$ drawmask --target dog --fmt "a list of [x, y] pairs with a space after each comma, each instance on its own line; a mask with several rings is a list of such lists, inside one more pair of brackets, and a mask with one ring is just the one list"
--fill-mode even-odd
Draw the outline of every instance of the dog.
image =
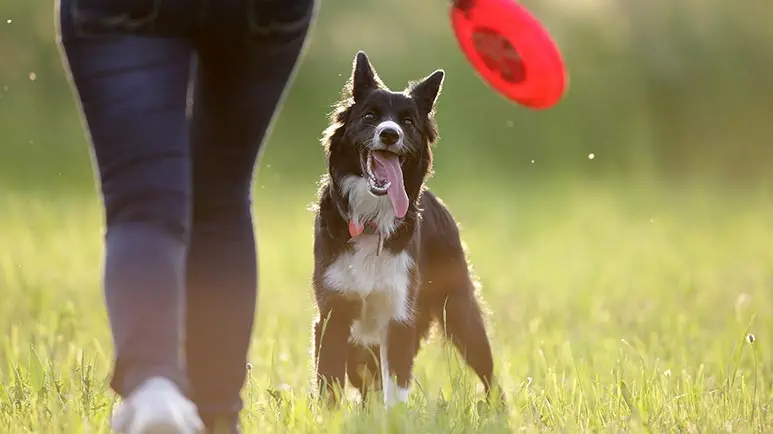
[[392, 91], [384, 85], [364, 52], [359, 51], [354, 58], [352, 73], [330, 118], [322, 139], [329, 172], [321, 178], [315, 207], [313, 286], [318, 316], [313, 325], [314, 356], [318, 391], [336, 403], [344, 389], [346, 376], [359, 393], [364, 404], [370, 390], [381, 390], [386, 407], [408, 402], [414, 360], [432, 325], [437, 323], [482, 382], [488, 397], [495, 386], [492, 353], [476, 292], [456, 222], [444, 204], [424, 186], [432, 171], [432, 147], [439, 135], [434, 117], [436, 100], [441, 90], [445, 74], [443, 70], [437, 70], [418, 82], [413, 82], [402, 92]]

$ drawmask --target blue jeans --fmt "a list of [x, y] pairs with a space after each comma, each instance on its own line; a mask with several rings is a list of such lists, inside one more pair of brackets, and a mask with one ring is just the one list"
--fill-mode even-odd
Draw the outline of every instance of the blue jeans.
[[239, 393], [245, 381], [247, 356], [257, 299], [257, 264], [250, 196], [253, 171], [261, 146], [300, 57], [315, 10], [314, 0], [59, 0], [61, 43], [90, 136], [102, 194], [106, 221], [104, 289], [116, 355], [110, 387], [124, 397], [149, 377], [164, 376], [177, 383], [195, 402], [205, 423], [228, 418], [235, 421], [243, 405]]

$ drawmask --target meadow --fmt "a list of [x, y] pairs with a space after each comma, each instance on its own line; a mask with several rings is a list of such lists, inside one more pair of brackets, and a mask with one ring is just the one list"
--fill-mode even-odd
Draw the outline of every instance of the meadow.
[[[313, 184], [292, 194], [280, 194], [281, 184], [270, 181], [256, 186], [256, 220], [259, 228], [260, 306], [250, 361], [253, 367], [245, 391], [244, 432], [424, 432], [428, 433], [625, 431], [632, 432], [765, 432], [771, 425], [771, 311], [773, 208], [763, 192], [745, 194], [686, 185], [678, 189], [646, 184], [610, 187], [591, 183], [515, 188], [504, 194], [484, 184], [459, 188], [440, 185], [437, 189], [458, 217], [488, 308], [497, 368], [510, 402], [504, 413], [484, 406], [479, 385], [454, 352], [437, 337], [419, 354], [414, 392], [408, 406], [389, 412], [374, 404], [364, 412], [353, 399], [339, 411], [323, 410], [311, 400], [310, 324], [314, 313], [309, 283], [311, 268], [311, 213], [303, 206], [313, 199]], [[0, 217], [0, 244], [13, 253], [0, 255], [0, 283], [4, 297], [0, 310], [0, 362], [0, 432], [106, 432], [115, 397], [105, 389], [112, 350], [100, 290], [101, 215], [96, 197], [16, 195], [3, 191], [4, 211]]]

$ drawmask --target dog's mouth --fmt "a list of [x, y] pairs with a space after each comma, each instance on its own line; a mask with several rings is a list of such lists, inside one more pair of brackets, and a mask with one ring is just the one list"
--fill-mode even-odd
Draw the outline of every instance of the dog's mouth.
[[408, 199], [404, 184], [401, 163], [404, 158], [395, 153], [383, 150], [366, 150], [361, 156], [361, 163], [370, 193], [376, 196], [388, 196], [393, 207], [396, 218], [403, 218], [407, 212], [408, 206]]

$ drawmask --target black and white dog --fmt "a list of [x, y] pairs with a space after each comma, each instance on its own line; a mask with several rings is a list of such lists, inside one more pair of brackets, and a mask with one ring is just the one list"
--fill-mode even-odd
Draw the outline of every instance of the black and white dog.
[[457, 226], [450, 212], [423, 184], [431, 172], [432, 159], [431, 146], [438, 136], [433, 109], [444, 78], [444, 71], [438, 70], [401, 92], [390, 91], [376, 74], [364, 52], [357, 52], [352, 75], [334, 112], [323, 139], [329, 172], [322, 180], [316, 209], [313, 283], [319, 315], [314, 325], [314, 357], [320, 392], [332, 391], [333, 402], [343, 389], [346, 374], [365, 400], [369, 388], [381, 389], [387, 406], [408, 400], [414, 359], [432, 324], [436, 321], [481, 380], [488, 395], [494, 385], [492, 353]]

